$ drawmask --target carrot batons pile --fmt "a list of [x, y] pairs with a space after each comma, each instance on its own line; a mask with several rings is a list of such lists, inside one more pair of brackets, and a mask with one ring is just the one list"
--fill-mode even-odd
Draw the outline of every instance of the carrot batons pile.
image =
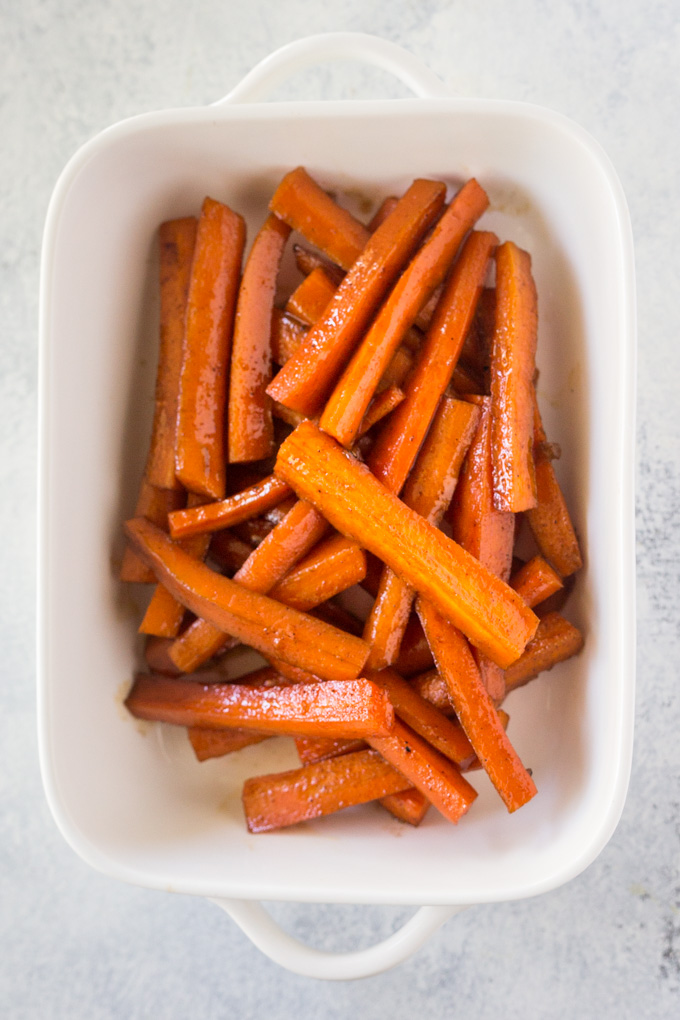
[[[125, 704], [134, 716], [184, 727], [198, 761], [220, 757], [278, 734], [294, 737], [302, 766], [284, 773], [251, 777], [242, 791], [246, 823], [252, 832], [268, 831], [371, 801], [414, 826], [432, 806], [456, 824], [478, 796], [464, 773], [483, 767], [509, 812], [517, 810], [537, 793], [533, 778], [506, 731], [509, 717], [500, 705], [507, 693], [580, 650], [583, 636], [555, 610], [582, 558], [556, 473], [535, 394], [538, 302], [529, 253], [476, 226], [489, 204], [485, 191], [474, 178], [449, 197], [444, 182], [418, 179], [400, 196], [388, 196], [368, 224], [360, 223], [299, 166], [282, 179], [246, 255], [246, 226], [238, 212], [208, 196], [197, 219], [190, 216], [160, 225], [160, 347], [152, 437], [134, 518], [127, 522], [121, 580], [156, 584], [140, 629], [146, 636], [146, 672], [137, 674]], [[236, 678], [229, 659], [239, 644], [258, 651], [269, 665]], [[372, 595], [372, 608], [360, 619], [336, 598], [358, 584]], [[536, 548], [528, 560], [515, 557], [521, 517]], [[284, 286], [282, 269], [289, 244], [301, 280]]]

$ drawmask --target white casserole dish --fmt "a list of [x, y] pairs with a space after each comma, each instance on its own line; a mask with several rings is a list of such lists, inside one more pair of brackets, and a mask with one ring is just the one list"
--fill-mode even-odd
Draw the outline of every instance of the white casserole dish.
[[[441, 83], [404, 51], [372, 37], [346, 34], [302, 39], [264, 61], [222, 102], [207, 108], [172, 110], [135, 117], [100, 134], [73, 157], [56, 186], [47, 218], [42, 266], [39, 662], [39, 728], [43, 778], [52, 812], [67, 841], [93, 867], [128, 882], [219, 899], [259, 946], [288, 968], [318, 977], [356, 977], [382, 970], [408, 955], [448, 916], [463, 905], [523, 898], [553, 889], [581, 872], [602, 850], [618, 822], [627, 790], [632, 746], [634, 682], [634, 569], [633, 480], [635, 314], [632, 239], [625, 199], [609, 160], [590, 136], [560, 115], [520, 103], [446, 98]], [[534, 801], [510, 817], [484, 777], [474, 777], [480, 796], [464, 822], [454, 828], [433, 812], [413, 831], [369, 806], [276, 834], [249, 836], [241, 819], [240, 790], [245, 775], [298, 764], [286, 741], [275, 741], [199, 766], [182, 731], [160, 726], [141, 729], [120, 705], [137, 662], [136, 607], [115, 576], [122, 520], [133, 512], [151, 416], [155, 354], [155, 231], [161, 220], [196, 212], [207, 193], [232, 205], [248, 219], [251, 239], [278, 178], [300, 163], [328, 187], [377, 199], [424, 175], [457, 185], [474, 174], [491, 195], [492, 209], [481, 222], [531, 251], [539, 295], [539, 394], [549, 437], [563, 446], [558, 469], [587, 557], [566, 614], [586, 632], [584, 653], [509, 697], [510, 734], [540, 789]], [[429, 905], [385, 944], [336, 958], [301, 946], [280, 932], [255, 901], [259, 899]], [[264, 103], [254, 101], [294, 69], [337, 57], [361, 59], [393, 71], [421, 97], [395, 101]]]

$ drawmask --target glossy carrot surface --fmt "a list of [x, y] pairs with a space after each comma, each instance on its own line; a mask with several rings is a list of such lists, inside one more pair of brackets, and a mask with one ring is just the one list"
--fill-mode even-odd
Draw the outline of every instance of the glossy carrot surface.
[[368, 654], [368, 646], [359, 639], [244, 587], [216, 573], [178, 548], [163, 532], [141, 518], [126, 523], [126, 532], [144, 559], [155, 571], [159, 580], [192, 612], [266, 655], [272, 655], [331, 680], [349, 679], [358, 676]]
[[177, 417], [186, 308], [198, 220], [192, 216], [163, 222], [158, 230], [160, 291], [160, 339], [152, 432], [145, 473], [150, 483], [161, 488], [182, 488], [175, 474], [175, 456]]
[[272, 314], [271, 329], [271, 350], [273, 362], [278, 365], [283, 365], [293, 355], [304, 339], [307, 333], [307, 328], [295, 318], [274, 307]]
[[372, 236], [337, 290], [326, 312], [310, 330], [302, 345], [275, 377], [267, 390], [273, 398], [293, 409], [310, 416], [319, 412], [336, 381], [336, 377], [353, 351], [375, 310], [423, 235], [440, 211], [444, 198], [445, 186], [437, 182], [418, 180], [411, 186], [390, 215]]
[[318, 544], [314, 550], [270, 590], [270, 596], [287, 605], [300, 610], [310, 610], [362, 580], [366, 571], [366, 555], [356, 542], [339, 535], [334, 535]]
[[220, 501], [202, 504], [198, 506], [173, 512], [168, 515], [169, 533], [173, 539], [185, 538], [191, 535], [204, 534], [231, 527], [281, 503], [292, 491], [289, 486], [273, 475], [269, 475], [260, 481], [236, 494]]
[[509, 583], [521, 596], [529, 607], [533, 607], [539, 604], [549, 597], [563, 588], [563, 584], [559, 575], [542, 556], [535, 556], [511, 575]]
[[536, 634], [527, 646], [522, 656], [505, 671], [506, 691], [507, 693], [532, 679], [542, 672], [580, 652], [584, 643], [583, 635], [578, 629], [554, 611], [540, 621]]
[[533, 453], [533, 404], [532, 400], [537, 338], [537, 298], [529, 254], [510, 242], [505, 242], [496, 249], [496, 313], [491, 362], [492, 442], [494, 505], [500, 511], [518, 512], [535, 507], [537, 500]]
[[278, 272], [290, 228], [271, 213], [256, 236], [246, 262], [238, 292], [229, 375], [228, 430], [228, 451], [230, 463], [260, 460], [271, 455], [275, 448], [271, 403], [266, 388], [272, 376], [271, 322]]
[[[168, 528], [168, 513], [184, 505], [186, 498], [184, 489], [160, 489], [149, 482], [147, 478], [143, 476], [135, 509], [135, 517], [145, 518], [164, 530]], [[156, 579], [154, 573], [141, 559], [129, 543], [126, 542], [119, 575], [121, 582], [154, 583]]]
[[475, 644], [501, 666], [507, 666], [520, 655], [537, 626], [537, 619], [515, 592], [455, 543], [409, 508], [377, 481], [369, 470], [311, 422], [303, 422], [284, 442], [279, 450], [275, 472], [292, 486], [300, 497], [309, 500], [338, 530], [378, 556], [420, 593], [433, 600], [440, 609], [459, 625]]
[[187, 490], [218, 499], [225, 495], [226, 459], [224, 428], [228, 367], [233, 322], [245, 236], [245, 226], [242, 217], [221, 203], [207, 197], [204, 202], [199, 222], [187, 304], [178, 408], [175, 466], [177, 476]]
[[260, 743], [271, 737], [271, 733], [237, 727], [219, 730], [196, 726], [189, 726], [186, 731], [197, 761], [204, 761], [229, 754], [248, 746]]
[[296, 317], [307, 325], [313, 325], [322, 317], [334, 296], [337, 288], [336, 283], [322, 266], [317, 266], [305, 278], [292, 293], [286, 303], [286, 312]]

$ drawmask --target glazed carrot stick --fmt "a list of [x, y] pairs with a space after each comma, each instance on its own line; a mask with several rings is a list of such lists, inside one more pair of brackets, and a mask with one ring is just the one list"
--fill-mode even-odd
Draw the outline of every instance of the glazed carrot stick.
[[339, 535], [335, 535], [319, 543], [314, 550], [271, 589], [270, 596], [286, 605], [303, 611], [311, 609], [362, 580], [366, 571], [366, 555], [356, 543]]
[[[453, 538], [486, 567], [504, 581], [508, 581], [511, 569], [515, 527], [515, 514], [495, 510], [492, 465], [492, 434], [493, 424], [491, 399], [486, 397], [469, 397], [480, 406], [481, 414], [479, 424], [449, 510]], [[473, 653], [487, 690], [495, 701], [501, 701], [504, 695], [504, 678], [501, 668], [475, 649]]]
[[293, 317], [274, 307], [272, 314], [271, 335], [272, 359], [275, 364], [282, 365], [293, 355], [304, 339], [307, 333], [307, 328]]
[[497, 242], [496, 235], [486, 232], [471, 232], [453, 270], [427, 334], [419, 357], [404, 387], [406, 398], [390, 417], [381, 431], [369, 459], [372, 472], [392, 491], [398, 493], [402, 487], [428, 428], [440, 399], [449, 383], [465, 336], [471, 322], [484, 281], [490, 256]]
[[392, 669], [385, 669], [379, 672], [366, 671], [367, 676], [386, 691], [398, 717], [442, 754], [462, 768], [470, 764], [475, 752], [461, 727], [455, 725], [433, 705], [422, 697], [410, 684]]
[[388, 196], [382, 202], [367, 225], [367, 229], [371, 234], [383, 223], [395, 208], [399, 200], [396, 196]]
[[401, 821], [417, 827], [423, 820], [430, 806], [430, 802], [422, 792], [413, 787], [398, 793], [387, 795], [379, 800], [380, 805]]
[[390, 734], [384, 737], [368, 736], [368, 743], [410, 781], [409, 785], [416, 786], [446, 818], [455, 823], [465, 814], [477, 796], [476, 792], [450, 760], [442, 755], [405, 724], [397, 719]]
[[[233, 581], [252, 591], [265, 594], [286, 575], [293, 566], [316, 545], [329, 529], [329, 525], [313, 507], [298, 500], [283, 520], [271, 530], [234, 575]], [[197, 619], [176, 641], [170, 651], [171, 660], [184, 672], [191, 672], [225, 648], [232, 646], [234, 642], [220, 627], [204, 619]]]
[[194, 216], [163, 222], [158, 230], [160, 290], [160, 339], [152, 432], [145, 473], [149, 482], [161, 488], [182, 488], [175, 474], [176, 429], [184, 328], [187, 299], [196, 236], [197, 220]]
[[298, 167], [284, 176], [270, 202], [269, 209], [309, 241], [328, 255], [330, 259], [346, 270], [350, 268], [366, 244], [370, 236], [368, 230], [346, 210], [341, 207], [314, 181], [303, 167]]
[[243, 790], [243, 804], [248, 830], [253, 833], [269, 831], [327, 815], [346, 807], [359, 805], [409, 787], [409, 782], [376, 752], [369, 749], [341, 756], [285, 772], [253, 777], [246, 779]]
[[178, 409], [175, 463], [177, 476], [187, 490], [218, 499], [225, 494], [224, 423], [227, 373], [232, 328], [245, 235], [245, 226], [242, 218], [220, 202], [208, 198], [204, 201], [199, 222], [187, 305]]
[[156, 673], [160, 673], [171, 676], [175, 676], [180, 675], [180, 672], [172, 661], [169, 656], [169, 651], [174, 639], [151, 636], [146, 637], [144, 652], [144, 659], [150, 671]]
[[227, 729], [217, 730], [196, 726], [189, 726], [186, 731], [195, 755], [198, 761], [204, 761], [231, 753], [251, 745], [257, 744], [271, 737], [272, 733], [249, 730], [238, 727]]
[[524, 767], [504, 730], [495, 707], [485, 687], [468, 645], [460, 631], [451, 623], [428, 600], [418, 598], [417, 609], [439, 671], [446, 681], [457, 716], [485, 770], [510, 812], [514, 811], [533, 797], [537, 791], [531, 776]]
[[289, 407], [310, 416], [319, 412], [335, 382], [337, 374], [353, 351], [376, 308], [420, 240], [439, 212], [444, 200], [445, 186], [438, 182], [418, 180], [413, 183], [392, 213], [371, 237], [366, 246], [337, 290], [326, 312], [311, 329], [299, 349], [274, 378], [268, 389], [270, 396]]
[[394, 665], [398, 673], [404, 677], [408, 677], [428, 669], [433, 665], [432, 655], [417, 614], [413, 612], [408, 622], [401, 644], [398, 657]]
[[[168, 513], [183, 505], [186, 499], [183, 489], [160, 489], [150, 483], [147, 478], [143, 476], [135, 509], [135, 517], [143, 517], [160, 527], [167, 530]], [[121, 582], [154, 583], [156, 579], [154, 574], [141, 559], [130, 545], [126, 543], [119, 575]]]
[[270, 397], [265, 392], [272, 375], [271, 324], [277, 277], [286, 242], [291, 229], [271, 213], [256, 236], [246, 262], [238, 293], [230, 366], [228, 414], [228, 445], [230, 462], [254, 461], [269, 457], [275, 448]]
[[142, 519], [126, 522], [126, 532], [144, 559], [155, 571], [159, 580], [191, 611], [265, 655], [273, 655], [329, 680], [357, 677], [368, 655], [368, 646], [361, 640], [307, 615], [287, 607], [263, 595], [253, 592], [213, 571], [181, 550], [159, 529]]
[[534, 607], [556, 592], [563, 588], [562, 580], [555, 570], [542, 557], [537, 555], [527, 562], [511, 576], [509, 583], [521, 596], [529, 607]]
[[[452, 496], [467, 449], [475, 432], [480, 412], [470, 403], [444, 397], [434, 418], [432, 425], [404, 489], [402, 497], [404, 503], [435, 526], [439, 525]], [[384, 567], [375, 601], [367, 619], [363, 637], [372, 646], [367, 665], [374, 669], [379, 669], [395, 661], [410, 615], [415, 594], [413, 588], [388, 567]]]
[[580, 631], [554, 611], [540, 621], [535, 637], [530, 641], [521, 657], [505, 671], [506, 694], [532, 679], [544, 670], [548, 670], [558, 663], [578, 654], [583, 647], [584, 639]]
[[286, 303], [286, 313], [295, 316], [304, 323], [311, 326], [322, 317], [335, 294], [338, 286], [322, 266], [316, 266], [291, 294]]
[[231, 527], [272, 507], [279, 505], [293, 490], [273, 475], [269, 475], [260, 481], [236, 494], [223, 500], [172, 512], [168, 516], [170, 534], [173, 539], [185, 538], [192, 535], [209, 533]]
[[202, 683], [191, 680], [138, 674], [124, 704], [134, 717], [184, 726], [199, 726], [218, 729], [231, 726], [284, 734], [304, 734], [340, 737], [362, 737], [372, 734], [387, 735], [393, 724], [393, 711], [385, 692], [364, 678], [308, 684], [272, 686], [266, 683]]
[[395, 353], [383, 376], [378, 390], [380, 391], [381, 387], [386, 388], [393, 385], [401, 388], [413, 368], [414, 360], [413, 354], [403, 345]]
[[305, 765], [314, 763], [334, 757], [366, 749], [367, 745], [364, 740], [333, 739], [326, 737], [295, 737], [295, 744], [301, 763]]
[[436, 668], [411, 677], [408, 682], [421, 697], [430, 703], [446, 716], [452, 715], [455, 711], [450, 697], [448, 685]]
[[417, 313], [443, 279], [466, 234], [488, 206], [488, 196], [473, 178], [459, 191], [437, 223], [430, 237], [417, 252], [398, 280], [344, 371], [328, 401], [320, 420], [321, 427], [345, 446], [349, 446], [355, 439], [368, 405], [391, 358], [415, 320]]
[[316, 268], [321, 267], [332, 280], [336, 288], [345, 276], [345, 272], [338, 266], [330, 260], [316, 251], [314, 251], [300, 244], [293, 243], [293, 252], [296, 264], [301, 273], [306, 276]]
[[496, 313], [491, 362], [492, 437], [494, 505], [500, 511], [520, 512], [536, 506], [536, 483], [532, 450], [533, 420], [532, 400], [537, 334], [537, 294], [531, 271], [531, 259], [528, 253], [520, 249], [512, 242], [505, 242], [496, 249]]
[[534, 447], [537, 506], [527, 511], [526, 516], [539, 548], [544, 557], [552, 564], [562, 577], [567, 577], [577, 571], [583, 565], [578, 542], [560, 486], [550, 459], [542, 453], [546, 440], [535, 391], [533, 397]]
[[362, 420], [357, 434], [359, 438], [365, 435], [371, 428], [395, 409], [404, 399], [404, 392], [397, 385], [390, 385], [373, 396], [371, 401]]
[[421, 594], [433, 600], [456, 624], [460, 624], [473, 643], [503, 667], [518, 658], [537, 626], [538, 620], [517, 594], [458, 545], [404, 504], [377, 481], [368, 469], [310, 421], [305, 421], [280, 445], [274, 473], [288, 482], [301, 498], [309, 500], [336, 529], [378, 556]]
[[209, 558], [215, 561], [222, 571], [232, 576], [241, 567], [252, 551], [252, 546], [238, 537], [231, 531], [227, 529], [212, 535], [209, 551]]

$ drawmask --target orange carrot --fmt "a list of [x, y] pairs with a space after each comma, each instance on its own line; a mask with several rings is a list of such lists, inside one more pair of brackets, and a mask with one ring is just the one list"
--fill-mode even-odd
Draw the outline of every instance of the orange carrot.
[[536, 634], [527, 646], [522, 656], [505, 671], [506, 694], [524, 684], [542, 672], [580, 652], [584, 642], [581, 632], [557, 613], [553, 611], [540, 621]]
[[209, 533], [231, 527], [272, 507], [279, 505], [293, 491], [272, 474], [236, 494], [223, 500], [172, 512], [168, 516], [170, 534], [173, 539], [184, 538], [192, 535]]
[[397, 385], [389, 385], [377, 393], [372, 399], [360, 424], [357, 436], [362, 437], [376, 424], [394, 410], [404, 399], [404, 392]]
[[411, 677], [408, 681], [416, 692], [425, 700], [430, 703], [446, 716], [452, 715], [455, 711], [450, 697], [448, 685], [436, 668]]
[[484, 685], [467, 643], [458, 629], [451, 623], [427, 600], [418, 598], [417, 609], [439, 671], [446, 682], [457, 716], [485, 770], [510, 812], [514, 811], [533, 797], [537, 791], [531, 776], [524, 767], [506, 734], [493, 703]]
[[328, 255], [330, 259], [345, 269], [350, 268], [368, 241], [369, 235], [367, 229], [346, 210], [341, 207], [314, 181], [303, 167], [299, 167], [284, 176], [270, 202], [269, 209], [309, 241]]
[[246, 780], [243, 790], [243, 802], [248, 830], [255, 833], [269, 831], [327, 815], [346, 807], [358, 805], [407, 788], [410, 784], [402, 775], [373, 750], [365, 750], [323, 761], [285, 772], [253, 777]]
[[311, 609], [362, 580], [366, 571], [366, 555], [356, 543], [339, 535], [335, 535], [317, 545], [315, 549], [270, 590], [271, 597], [289, 606], [303, 611]]
[[337, 286], [323, 267], [318, 266], [302, 281], [288, 299], [286, 303], [286, 313], [295, 316], [305, 324], [312, 325], [322, 317], [335, 294]]
[[473, 178], [456, 195], [436, 225], [430, 237], [415, 255], [398, 280], [340, 378], [321, 416], [320, 426], [344, 445], [349, 446], [356, 438], [363, 416], [385, 370], [407, 331], [414, 323], [417, 313], [443, 279], [467, 232], [488, 206], [488, 196]]
[[[135, 509], [135, 517], [143, 517], [162, 528], [167, 529], [169, 512], [183, 505], [186, 499], [183, 489], [160, 489], [150, 483], [147, 478], [143, 476]], [[130, 545], [126, 543], [119, 575], [121, 582], [154, 583], [156, 579], [154, 574], [141, 559]]]
[[395, 196], [388, 196], [382, 202], [374, 214], [367, 226], [367, 230], [372, 234], [384, 222], [394, 209], [398, 203], [399, 199]]
[[477, 796], [476, 792], [450, 760], [442, 755], [400, 720], [395, 720], [393, 729], [387, 737], [367, 737], [370, 746], [379, 751], [389, 763], [412, 782], [408, 783], [420, 790], [446, 818], [455, 823], [465, 814]]
[[230, 463], [259, 460], [270, 456], [275, 448], [271, 404], [265, 389], [272, 376], [271, 323], [276, 284], [280, 264], [290, 228], [270, 213], [257, 235], [247, 259], [238, 293], [230, 367], [228, 418], [228, 445]]
[[333, 281], [337, 287], [344, 277], [345, 273], [340, 267], [318, 252], [310, 249], [294, 242], [293, 247], [293, 253], [296, 264], [301, 273], [306, 276], [318, 267], [322, 268], [325, 272]]
[[295, 744], [301, 763], [307, 765], [331, 758], [365, 749], [367, 746], [364, 740], [345, 740], [322, 737], [295, 737]]
[[416, 614], [412, 613], [407, 625], [401, 645], [398, 657], [394, 665], [398, 673], [403, 676], [408, 677], [430, 668], [433, 664], [431, 652], [419, 620]]
[[[472, 404], [446, 397], [442, 401], [404, 490], [402, 501], [435, 526], [439, 525], [452, 496], [464, 457], [476, 428], [479, 412]], [[377, 670], [395, 661], [411, 611], [415, 591], [387, 566], [382, 572], [378, 592], [364, 629], [364, 639], [372, 646], [367, 665]]]
[[271, 335], [272, 359], [276, 365], [283, 365], [293, 355], [304, 339], [307, 333], [307, 328], [291, 316], [274, 307], [272, 314]]
[[417, 827], [422, 822], [430, 806], [430, 802], [423, 793], [415, 788], [411, 788], [395, 794], [386, 795], [379, 800], [380, 805], [401, 821]]
[[401, 489], [432, 419], [440, 399], [449, 383], [481, 292], [490, 256], [497, 242], [496, 235], [486, 232], [472, 232], [455, 265], [425, 339], [421, 353], [404, 387], [406, 398], [390, 417], [381, 431], [369, 459], [372, 472], [392, 491], [398, 493]]
[[192, 612], [266, 655], [272, 655], [331, 680], [358, 677], [368, 653], [368, 647], [363, 641], [307, 615], [292, 609], [217, 574], [173, 544], [163, 532], [141, 518], [126, 523], [126, 532], [141, 555], [154, 570], [159, 580]]
[[214, 561], [223, 571], [231, 576], [241, 567], [252, 551], [252, 546], [238, 537], [231, 531], [227, 529], [212, 536], [209, 551], [209, 558]]
[[177, 476], [187, 489], [214, 498], [223, 498], [225, 490], [224, 423], [227, 371], [233, 321], [245, 235], [244, 219], [219, 202], [208, 198], [204, 201], [199, 222], [187, 304], [178, 408], [175, 463]]
[[413, 183], [392, 213], [371, 237], [366, 246], [337, 290], [330, 305], [320, 320], [312, 327], [298, 350], [275, 377], [268, 389], [270, 396], [294, 410], [312, 416], [320, 411], [341, 370], [360, 338], [377, 306], [412, 253], [418, 242], [438, 214], [444, 200], [445, 188], [442, 183], [420, 180]]
[[386, 669], [379, 672], [367, 671], [367, 676], [386, 691], [398, 717], [442, 754], [462, 768], [468, 766], [475, 753], [467, 737], [461, 728], [455, 725], [433, 705], [422, 697], [409, 683], [393, 670]]
[[124, 704], [134, 717], [184, 726], [199, 726], [218, 729], [231, 726], [285, 734], [304, 734], [340, 737], [362, 737], [372, 734], [387, 735], [393, 724], [393, 711], [385, 692], [364, 678], [309, 684], [272, 686], [266, 683], [202, 683], [190, 680], [138, 674]]
[[280, 446], [274, 473], [288, 482], [301, 498], [308, 499], [336, 529], [378, 556], [421, 594], [430, 599], [463, 630], [477, 646], [503, 667], [518, 658], [536, 628], [538, 620], [517, 594], [458, 545], [404, 504], [375, 479], [369, 470], [310, 421], [305, 421]]
[[173, 639], [153, 636], [147, 636], [144, 651], [144, 657], [149, 670], [154, 673], [160, 673], [171, 676], [178, 676], [180, 672], [172, 661], [169, 656], [169, 650], [173, 643]]
[[537, 295], [531, 271], [531, 257], [511, 242], [505, 242], [496, 250], [496, 323], [493, 340], [491, 364], [492, 438], [494, 505], [500, 511], [519, 512], [536, 506], [536, 485], [532, 450], [533, 420], [532, 398], [537, 334]]
[[187, 728], [187, 733], [195, 755], [198, 761], [204, 761], [231, 753], [248, 746], [256, 744], [270, 738], [273, 734], [252, 730], [248, 730], [238, 727], [220, 730], [216, 730], [197, 726], [191, 726]]
[[540, 556], [535, 556], [515, 572], [511, 577], [509, 583], [521, 596], [529, 607], [534, 607], [556, 592], [563, 588], [562, 580], [555, 570]]
[[160, 268], [160, 339], [152, 432], [145, 474], [150, 483], [161, 488], [182, 488], [175, 474], [176, 428], [185, 317], [190, 276], [196, 237], [197, 220], [194, 216], [163, 222], [158, 231]]
[[552, 564], [562, 577], [567, 577], [577, 571], [583, 565], [578, 542], [560, 486], [550, 459], [542, 453], [546, 439], [536, 398], [533, 394], [534, 447], [537, 505], [528, 511], [526, 516], [539, 548], [544, 557]]

